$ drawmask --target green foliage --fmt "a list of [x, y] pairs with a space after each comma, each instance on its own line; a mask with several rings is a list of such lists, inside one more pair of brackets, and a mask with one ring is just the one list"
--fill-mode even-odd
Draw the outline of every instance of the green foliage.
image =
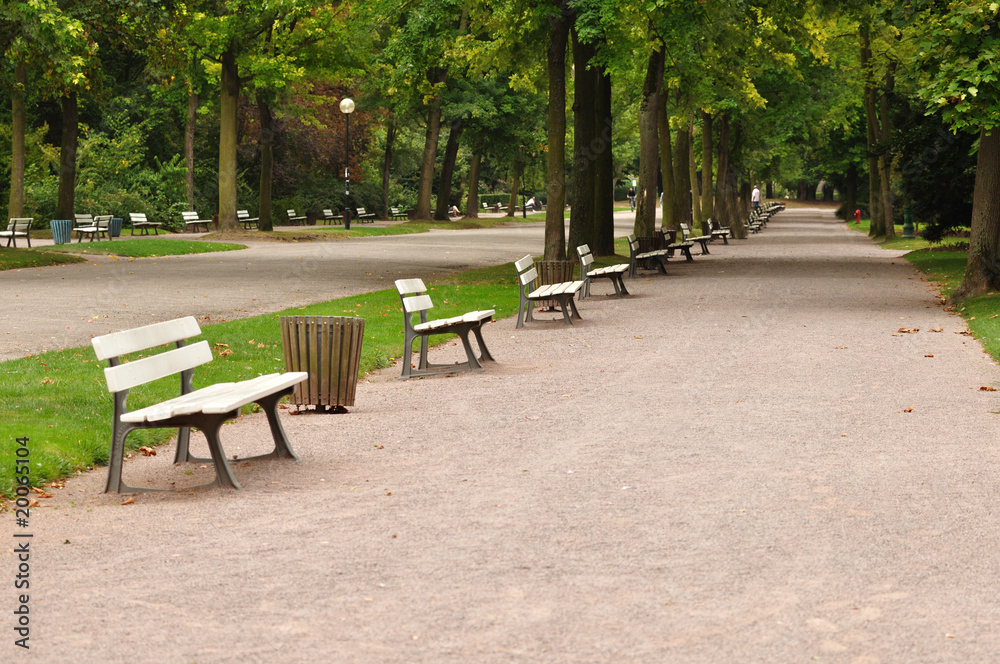
[[97, 255], [110, 255], [122, 257], [155, 257], [184, 255], [239, 250], [247, 247], [239, 244], [159, 238], [123, 239], [110, 241], [86, 242], [79, 242], [51, 247], [47, 250], [74, 254]]

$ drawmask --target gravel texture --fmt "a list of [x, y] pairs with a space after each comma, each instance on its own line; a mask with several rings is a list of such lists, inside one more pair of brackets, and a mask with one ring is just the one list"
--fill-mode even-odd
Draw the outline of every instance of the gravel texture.
[[[999, 463], [994, 432], [998, 397], [978, 389], [999, 382], [997, 367], [934, 298], [935, 291], [896, 253], [880, 250], [823, 210], [787, 210], [760, 235], [712, 248], [712, 254], [628, 281], [631, 298], [610, 298], [610, 284], [596, 284], [576, 326], [544, 321], [519, 331], [511, 318], [489, 325], [484, 336], [498, 362], [477, 373], [400, 382], [396, 366], [362, 383], [349, 415], [284, 414], [285, 427], [301, 460], [235, 464], [243, 489], [141, 494], [126, 506], [122, 496], [103, 495], [104, 469], [73, 478], [32, 514], [31, 657], [40, 661], [91, 663], [487, 662], [992, 662], [1000, 658], [1000, 551], [996, 545]], [[205, 469], [170, 467], [171, 447], [125, 464], [127, 482], [194, 483]], [[264, 418], [252, 414], [222, 429], [228, 454], [245, 457], [269, 446]], [[7, 629], [2, 661], [26, 661]], [[397, 239], [346, 244], [374, 256]], [[454, 343], [432, 352], [437, 360], [461, 355]]]

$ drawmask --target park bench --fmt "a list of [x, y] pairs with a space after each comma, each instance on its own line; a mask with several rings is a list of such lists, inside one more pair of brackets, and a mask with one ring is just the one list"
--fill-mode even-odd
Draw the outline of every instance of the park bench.
[[332, 209], [324, 209], [322, 212], [322, 218], [325, 224], [330, 225], [334, 223], [343, 224], [343, 214], [338, 215], [334, 213]]
[[129, 213], [131, 231], [131, 235], [134, 236], [136, 228], [141, 229], [141, 235], [148, 235], [148, 231], [151, 227], [154, 231], [154, 235], [158, 235], [158, 229], [162, 224], [159, 222], [149, 222], [145, 213]]
[[[275, 446], [274, 452], [240, 461], [264, 458], [297, 458], [290, 446], [277, 414], [279, 399], [292, 392], [294, 386], [308, 378], [307, 372], [274, 373], [235, 383], [219, 383], [196, 390], [192, 387], [193, 369], [212, 360], [212, 353], [206, 340], [186, 346], [186, 340], [202, 333], [194, 317], [187, 317], [92, 338], [92, 345], [99, 360], [108, 360], [110, 366], [104, 370], [108, 389], [114, 395], [113, 422], [108, 476], [105, 492], [129, 492], [149, 490], [126, 485], [121, 478], [126, 437], [135, 429], [178, 428], [175, 463], [213, 461], [216, 472], [216, 479], [206, 486], [217, 484], [240, 489], [240, 485], [234, 477], [221, 444], [219, 433], [223, 423], [238, 416], [242, 406], [256, 402], [266, 414]], [[129, 412], [127, 400], [130, 389], [177, 373], [181, 378], [180, 397]], [[198, 428], [207, 438], [211, 459], [194, 458], [189, 453], [190, 428]], [[176, 348], [157, 354], [123, 363], [122, 356], [173, 343]]]
[[9, 218], [7, 229], [4, 231], [0, 231], [0, 238], [7, 238], [7, 242], [6, 246], [16, 248], [16, 241], [18, 237], [23, 237], [27, 242], [29, 248], [31, 247], [30, 236], [30, 228], [33, 218]]
[[243, 228], [246, 230], [252, 230], [258, 228], [259, 217], [250, 217], [249, 210], [237, 210], [237, 221], [242, 224]]
[[665, 249], [652, 249], [644, 251], [642, 249], [640, 240], [647, 240], [650, 245], [654, 244], [654, 238], [636, 238], [635, 234], [631, 234], [627, 237], [630, 253], [629, 272], [629, 276], [634, 277], [638, 268], [641, 267], [652, 269], [656, 269], [661, 274], [667, 274], [665, 265], [669, 257], [669, 251]]
[[408, 219], [408, 214], [400, 208], [396, 207], [390, 207], [390, 220], [394, 221], [398, 220], [405, 221]]
[[[111, 215], [99, 215], [93, 217], [90, 225], [78, 225], [72, 231], [77, 233], [78, 238], [78, 242], [82, 242], [84, 235], [89, 236], [91, 242], [103, 236], [110, 240], [110, 224], [112, 217]], [[78, 217], [77, 222], [81, 221]]]
[[680, 225], [683, 241], [698, 242], [701, 246], [701, 254], [705, 255], [710, 253], [708, 249], [708, 243], [714, 239], [712, 235], [691, 236], [691, 227], [685, 222], [683, 222], [678, 225]]
[[615, 294], [620, 297], [629, 294], [623, 280], [623, 275], [629, 271], [629, 264], [618, 264], [594, 269], [590, 268], [594, 261], [589, 245], [585, 244], [577, 247], [581, 270], [581, 277], [585, 282], [580, 295], [581, 299], [590, 296], [590, 280], [597, 278], [606, 278], [610, 280], [615, 289]]
[[287, 209], [286, 212], [288, 220], [290, 224], [294, 225], [300, 222], [306, 222], [306, 216], [297, 215], [294, 209]]
[[693, 258], [690, 251], [694, 244], [692, 241], [675, 241], [676, 237], [676, 230], [672, 228], [665, 228], [660, 231], [660, 234], [663, 238], [662, 246], [656, 248], [664, 248], [668, 250], [670, 258], [673, 256], [675, 251], [680, 251], [685, 257], [686, 261], [693, 262]]
[[529, 291], [538, 275], [531, 256], [527, 255], [515, 262], [515, 266], [518, 276], [519, 307], [516, 328], [523, 327], [525, 321], [533, 321], [534, 303], [538, 301], [553, 301], [559, 304], [562, 312], [564, 321], [568, 324], [572, 324], [572, 317], [581, 319], [573, 299], [585, 284], [583, 280], [541, 285], [539, 288]]
[[[491, 321], [495, 310], [472, 311], [458, 316], [444, 319], [428, 320], [427, 311], [432, 308], [433, 304], [422, 279], [402, 279], [395, 282], [401, 301], [404, 319], [404, 347], [401, 359], [403, 379], [419, 376], [456, 372], [463, 370], [482, 370], [482, 361], [493, 361], [482, 337], [481, 327]], [[454, 333], [461, 339], [468, 361], [451, 364], [431, 364], [428, 360], [428, 336]], [[420, 336], [420, 352], [418, 368], [411, 368], [412, 343]], [[479, 358], [474, 354], [468, 336], [471, 331], [475, 335], [480, 351]], [[414, 314], [419, 314], [420, 323], [413, 324]]]
[[713, 239], [720, 238], [724, 240], [724, 244], [728, 245], [728, 238], [731, 234], [731, 227], [723, 227], [718, 223], [709, 218], [708, 223]]
[[355, 218], [363, 223], [367, 221], [368, 222], [374, 222], [376, 215], [374, 212], [367, 212], [365, 208], [359, 206], [356, 213]]
[[181, 214], [185, 230], [191, 228], [193, 232], [197, 232], [200, 227], [204, 227], [204, 232], [208, 232], [210, 223], [212, 223], [212, 220], [198, 219], [198, 213], [194, 211], [183, 211]]

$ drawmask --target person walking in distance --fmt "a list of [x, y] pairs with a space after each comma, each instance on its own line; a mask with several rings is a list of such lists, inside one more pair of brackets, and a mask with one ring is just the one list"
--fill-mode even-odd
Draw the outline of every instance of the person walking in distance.
[[758, 185], [754, 185], [751, 195], [752, 206], [755, 212], [760, 208], [761, 198], [761, 192]]
[[631, 210], [634, 211], [635, 209], [636, 192], [634, 187], [630, 186], [627, 193], [627, 198], [628, 198]]

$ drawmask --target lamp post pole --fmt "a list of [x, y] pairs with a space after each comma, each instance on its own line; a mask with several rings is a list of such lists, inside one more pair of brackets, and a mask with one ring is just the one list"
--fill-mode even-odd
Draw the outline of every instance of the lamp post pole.
[[350, 230], [351, 211], [350, 196], [349, 160], [350, 146], [349, 122], [351, 113], [355, 110], [355, 103], [349, 98], [344, 98], [340, 103], [339, 108], [345, 115], [345, 167], [344, 171], [345, 175], [345, 201], [344, 218], [345, 230]]

